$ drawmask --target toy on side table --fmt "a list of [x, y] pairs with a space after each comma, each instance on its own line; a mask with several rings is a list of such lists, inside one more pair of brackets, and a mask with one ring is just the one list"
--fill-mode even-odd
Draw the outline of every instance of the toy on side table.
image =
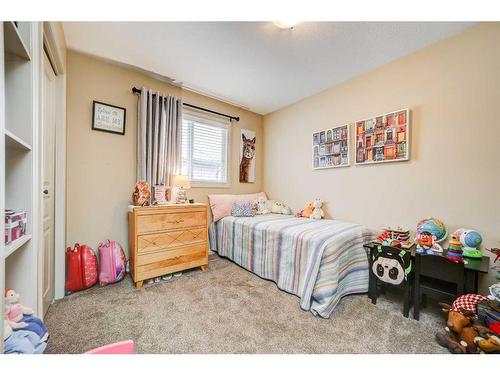
[[455, 233], [452, 235], [448, 245], [447, 258], [448, 258], [456, 262], [463, 262], [463, 252], [462, 245], [459, 239], [456, 235]]
[[414, 242], [410, 240], [410, 234], [408, 230], [403, 230], [400, 226], [395, 229], [389, 227], [383, 230], [377, 237], [375, 241], [376, 242], [380, 243], [385, 246], [400, 247], [404, 249], [410, 249]]
[[313, 207], [314, 207], [313, 211], [310, 217], [310, 219], [317, 220], [324, 218], [324, 212], [322, 209], [323, 202], [320, 198], [316, 198], [313, 203]]
[[482, 258], [483, 255], [479, 248], [482, 242], [482, 237], [480, 233], [471, 229], [461, 228], [454, 232], [454, 234], [459, 240], [463, 248], [463, 252], [465, 257], [472, 258]]
[[430, 217], [422, 220], [417, 223], [416, 232], [416, 239], [417, 245], [416, 249], [417, 253], [421, 254], [428, 253], [426, 254], [442, 253], [443, 250], [439, 243], [445, 240], [448, 234], [446, 228], [442, 222], [436, 218]]

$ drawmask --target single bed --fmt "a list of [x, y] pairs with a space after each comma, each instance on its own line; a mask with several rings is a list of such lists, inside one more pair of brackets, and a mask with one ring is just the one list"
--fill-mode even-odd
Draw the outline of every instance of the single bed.
[[300, 297], [300, 307], [324, 318], [328, 318], [342, 297], [349, 294], [364, 293], [368, 291], [368, 259], [362, 244], [373, 240], [373, 233], [366, 226], [334, 220], [312, 220], [286, 215], [269, 214], [252, 217], [239, 217], [227, 216], [210, 226], [210, 247], [220, 255], [230, 259], [239, 265], [261, 277], [275, 282], [280, 289]]

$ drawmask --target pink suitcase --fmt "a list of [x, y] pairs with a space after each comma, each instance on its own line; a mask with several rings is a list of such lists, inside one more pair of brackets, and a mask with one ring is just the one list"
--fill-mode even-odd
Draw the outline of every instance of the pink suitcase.
[[125, 271], [126, 259], [123, 249], [120, 244], [114, 241], [107, 240], [105, 243], [100, 243], [98, 247], [99, 261], [99, 284], [102, 286], [120, 281], [124, 278], [126, 270]]

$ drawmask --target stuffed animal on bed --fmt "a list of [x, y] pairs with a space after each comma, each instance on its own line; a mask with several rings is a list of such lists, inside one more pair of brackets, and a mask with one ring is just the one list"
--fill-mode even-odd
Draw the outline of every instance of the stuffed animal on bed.
[[271, 209], [271, 213], [277, 214], [281, 214], [283, 205], [282, 204], [281, 202], [277, 201], [276, 200], [273, 204]]
[[317, 198], [316, 198], [313, 203], [313, 207], [314, 207], [313, 211], [310, 217], [310, 219], [317, 220], [319, 220], [323, 218], [324, 217], [324, 213], [321, 207], [322, 207], [323, 203], [321, 199]]
[[299, 217], [309, 218], [313, 211], [314, 207], [312, 202], [308, 202], [305, 208], [297, 213], [296, 216]]
[[269, 214], [271, 212], [267, 209], [266, 200], [264, 197], [259, 197], [256, 204], [257, 206], [256, 214], [259, 215]]
[[286, 215], [292, 215], [293, 212], [292, 211], [290, 207], [284, 204], [282, 204], [282, 207], [281, 214]]

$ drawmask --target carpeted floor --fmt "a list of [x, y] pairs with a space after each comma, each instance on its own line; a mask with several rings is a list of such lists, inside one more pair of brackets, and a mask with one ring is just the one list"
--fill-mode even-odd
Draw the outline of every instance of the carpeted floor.
[[135, 289], [130, 278], [118, 284], [94, 288], [74, 294], [53, 304], [44, 318], [51, 334], [46, 353], [81, 353], [96, 347], [121, 340], [134, 339], [137, 353], [447, 353], [434, 342], [434, 333], [444, 327], [444, 319], [436, 309], [425, 309], [419, 322], [403, 317], [401, 299], [382, 296], [376, 305], [372, 305], [366, 295], [348, 296], [343, 299], [330, 319], [322, 319], [300, 309], [298, 298], [279, 290], [273, 282], [264, 280], [225, 259], [212, 255], [207, 272], [194, 270], [170, 281], [145, 287], [139, 290]]

